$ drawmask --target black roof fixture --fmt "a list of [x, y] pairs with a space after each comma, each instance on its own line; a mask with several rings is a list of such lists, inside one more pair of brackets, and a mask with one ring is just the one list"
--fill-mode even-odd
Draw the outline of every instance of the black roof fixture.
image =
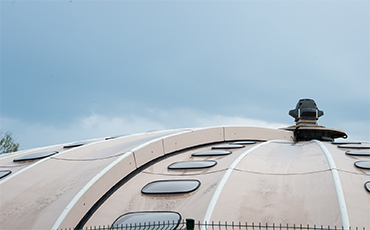
[[295, 118], [296, 125], [305, 124], [309, 125], [314, 124], [312, 125], [317, 125], [317, 122], [318, 118], [324, 115], [323, 111], [319, 110], [314, 100], [310, 99], [300, 99], [298, 103], [297, 104], [295, 109], [289, 111], [289, 115]]
[[296, 125], [286, 128], [286, 130], [294, 131], [294, 141], [309, 141], [314, 139], [322, 141], [334, 141], [335, 138], [347, 138], [347, 135], [344, 131], [335, 129], [326, 128], [317, 124], [317, 120], [324, 115], [323, 111], [319, 110], [314, 100], [312, 99], [300, 99], [297, 104], [295, 109], [289, 110], [289, 115], [295, 119]]

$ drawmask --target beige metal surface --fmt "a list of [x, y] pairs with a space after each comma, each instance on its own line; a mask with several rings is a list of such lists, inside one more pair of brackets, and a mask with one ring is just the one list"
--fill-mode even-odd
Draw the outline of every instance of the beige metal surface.
[[242, 221], [267, 223], [288, 224], [294, 223], [298, 224], [323, 225], [334, 225], [341, 226], [338, 206], [334, 188], [330, 171], [327, 163], [325, 157], [316, 144], [312, 143], [269, 143], [248, 154], [238, 165], [230, 177], [220, 197], [211, 220], [216, 220], [222, 218], [229, 220], [236, 219], [236, 221]]
[[[51, 228], [64, 209], [81, 189], [93, 178], [118, 157], [141, 143], [166, 135], [180, 131], [166, 131], [159, 133], [149, 133], [141, 135], [136, 135], [98, 142], [81, 147], [73, 148], [60, 153], [58, 155], [36, 162], [31, 165], [24, 171], [19, 174], [11, 174], [7, 178], [3, 178], [0, 182], [0, 194], [1, 198], [0, 202], [0, 225], [1, 229], [44, 229]], [[88, 196], [86, 201], [78, 204], [82, 204], [74, 209], [77, 213], [71, 212], [76, 217], [80, 219], [102, 194], [98, 191], [92, 195]], [[109, 183], [107, 187], [101, 187], [102, 192], [106, 192], [111, 186]], [[132, 171], [135, 167], [133, 161]], [[69, 225], [75, 222], [70, 222]]]
[[345, 149], [339, 148], [335, 145], [328, 143], [324, 143], [327, 148], [332, 154], [332, 156], [336, 164], [341, 181], [345, 199], [346, 201], [350, 222], [352, 226], [361, 226], [370, 227], [370, 193], [365, 191], [364, 184], [365, 182], [370, 181], [370, 170], [360, 169], [354, 166], [354, 162], [359, 160], [364, 161], [370, 161], [370, 156], [349, 156], [344, 153], [350, 149]]
[[[210, 206], [214, 205], [210, 220], [219, 221], [230, 221], [279, 223], [342, 226], [336, 191], [328, 161], [323, 151], [316, 142], [310, 141], [293, 143], [293, 132], [262, 128], [230, 126], [194, 129], [171, 130], [121, 137], [109, 140], [100, 139], [80, 147], [64, 150], [62, 145], [11, 154], [0, 158], [1, 169], [10, 169], [14, 172], [0, 181], [0, 229], [35, 229], [74, 228], [99, 199], [119, 181], [138, 168], [162, 156], [162, 158], [136, 174], [108, 197], [88, 220], [85, 226], [106, 225], [112, 224], [117, 217], [128, 212], [143, 211], [177, 211], [185, 218], [193, 218], [202, 222]], [[370, 227], [370, 193], [364, 189], [364, 183], [370, 180], [370, 170], [358, 169], [352, 164], [357, 160], [369, 160], [369, 157], [357, 157], [345, 155], [346, 149], [341, 149], [329, 142], [324, 142], [325, 146], [331, 154], [338, 170], [351, 227]], [[186, 194], [144, 195], [140, 191], [148, 182], [165, 179], [198, 179], [202, 185], [195, 191]], [[235, 140], [257, 140], [273, 140], [255, 148], [261, 142], [238, 149], [231, 150], [232, 154], [224, 156], [192, 157], [192, 153], [207, 150], [223, 142], [227, 144]], [[175, 161], [216, 160], [217, 166], [204, 169], [170, 170], [166, 167]], [[59, 154], [40, 160], [17, 163], [12, 159], [34, 152], [60, 150]], [[244, 157], [238, 162], [240, 155]], [[215, 198], [217, 191], [220, 195]], [[235, 164], [235, 168], [230, 167]]]
[[[168, 158], [148, 168], [136, 176], [135, 179], [130, 181], [122, 187], [103, 204], [85, 226], [94, 226], [100, 222], [112, 223], [119, 216], [125, 213], [135, 211], [164, 211], [168, 210], [177, 211], [185, 218], [189, 217], [200, 220], [202, 219], [219, 181], [229, 166], [239, 154], [252, 146], [232, 151], [234, 152], [230, 155], [222, 156], [192, 157], [191, 154], [202, 151], [211, 150], [212, 145], [189, 150]], [[141, 189], [148, 183], [157, 180], [168, 180], [171, 179], [197, 179], [201, 182], [201, 186], [195, 191], [188, 194], [154, 195], [147, 195], [141, 194]], [[217, 165], [211, 168], [203, 169], [173, 170], [167, 169], [168, 165], [175, 162], [194, 160], [211, 160], [217, 160]]]

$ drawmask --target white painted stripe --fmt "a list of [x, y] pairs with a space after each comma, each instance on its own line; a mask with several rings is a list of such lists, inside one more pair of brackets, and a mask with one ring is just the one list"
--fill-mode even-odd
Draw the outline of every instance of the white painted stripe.
[[16, 172], [11, 174], [0, 181], [0, 185], [11, 179], [16, 176], [36, 166], [51, 158], [52, 157], [58, 156], [62, 154], [66, 153], [72, 150], [72, 149], [66, 151], [60, 152], [51, 156], [38, 160], [37, 162], [30, 165], [29, 166], [22, 169]]
[[[16, 172], [11, 174], [4, 178], [0, 181], [0, 185], [11, 179], [16, 176], [38, 165], [51, 158], [67, 153], [76, 149], [101, 143], [106, 142], [107, 140], [99, 138], [100, 139], [95, 139], [80, 141], [83, 142], [95, 141], [97, 142], [86, 143], [88, 144], [72, 148], [65, 151], [60, 152], [49, 157], [38, 160], [37, 162], [30, 165]], [[144, 135], [148, 135], [150, 134], [164, 132], [162, 131], [156, 131], [158, 132], [147, 133], [133, 134], [125, 136], [122, 137], [122, 139], [129, 137]], [[40, 150], [47, 148], [51, 148], [54, 147], [54, 146], [47, 146], [49, 147], [43, 147], [32, 149], [28, 151], [27, 152], [31, 151]], [[11, 154], [13, 155], [2, 158], [3, 159], [10, 157], [13, 157], [21, 154]], [[170, 135], [180, 134], [186, 132], [190, 132], [188, 131], [189, 130], [178, 133], [172, 134]], [[60, 145], [54, 145], [56, 147], [60, 146], [61, 147], [68, 144], [64, 144]], [[158, 138], [154, 140], [161, 139], [162, 138]], [[26, 153], [26, 152], [22, 152], [22, 154]], [[145, 143], [143, 145], [147, 144], [149, 143]], [[100, 140], [101, 141], [96, 141], [96, 140]], [[178, 130], [173, 130], [176, 131]]]
[[338, 172], [333, 158], [331, 154], [328, 149], [327, 149], [323, 143], [317, 140], [312, 140], [318, 144], [324, 153], [327, 159], [331, 171], [334, 184], [338, 202], [341, 219], [343, 228], [347, 230], [349, 229], [350, 225], [346, 204], [342, 187]]
[[[268, 141], [257, 145], [247, 150], [243, 153], [237, 158], [234, 161], [229, 167], [224, 175], [221, 180], [213, 195], [213, 196], [208, 206], [208, 208], [204, 217], [203, 222], [204, 224], [209, 223], [216, 204], [221, 193], [223, 189], [223, 188], [232, 172], [235, 168], [246, 155], [260, 147], [273, 141]], [[203, 224], [202, 229], [202, 230], [206, 229], [205, 225], [204, 226]]]
[[130, 151], [124, 154], [117, 159], [101, 171], [82, 188], [78, 193], [70, 202], [63, 211], [56, 221], [51, 229], [58, 229], [60, 225], [65, 218], [69, 212], [83, 195], [87, 191], [88, 191], [91, 186], [97, 181], [107, 172], [122, 160], [129, 156], [132, 152]]
[[[67, 153], [78, 148], [80, 148], [86, 146], [88, 144], [77, 147], [61, 152], [58, 153], [45, 158], [39, 160], [35, 163], [32, 164], [27, 167], [24, 168], [20, 170], [15, 173], [13, 173], [6, 177], [0, 181], [0, 185], [11, 179], [16, 176], [38, 165], [39, 164], [43, 163], [44, 161], [48, 160], [53, 157], [59, 156], [63, 154]], [[101, 141], [90, 143], [88, 143], [89, 145], [96, 144], [100, 143], [105, 141], [106, 140], [101, 140]]]

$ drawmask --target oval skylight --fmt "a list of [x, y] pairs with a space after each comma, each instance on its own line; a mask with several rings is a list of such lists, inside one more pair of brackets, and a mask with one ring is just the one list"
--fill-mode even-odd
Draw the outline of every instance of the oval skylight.
[[227, 144], [228, 145], [223, 145], [213, 146], [212, 149], [234, 149], [246, 147], [244, 145], [234, 144], [231, 145]]
[[116, 136], [106, 137], [105, 140], [109, 140], [118, 138], [126, 135], [118, 135]]
[[361, 144], [361, 142], [355, 141], [334, 141], [330, 143], [340, 145], [350, 144], [353, 144], [358, 145], [356, 144]]
[[[125, 228], [125, 226], [129, 227], [130, 225], [133, 229], [137, 230], [152, 229], [157, 229], [152, 225], [160, 223], [163, 224], [164, 222], [167, 226], [162, 226], [166, 230], [172, 230], [176, 229], [179, 224], [181, 220], [181, 216], [179, 213], [170, 211], [146, 211], [142, 212], [135, 212], [127, 213], [121, 216], [115, 220], [110, 229], [120, 229], [120, 227]], [[152, 226], [150, 229], [148, 225]]]
[[188, 193], [193, 191], [197, 189], [200, 185], [200, 181], [196, 180], [160, 180], [158, 181], [154, 181], [149, 183], [143, 187], [142, 192], [142, 193], [147, 194], [171, 194], [184, 193]]
[[63, 148], [72, 148], [81, 146], [86, 144], [86, 142], [74, 142], [76, 143], [72, 143], [64, 146]]
[[342, 145], [339, 145], [338, 148], [342, 148], [355, 149], [370, 149], [370, 145], [368, 144], [346, 144]]
[[370, 156], [370, 150], [350, 150], [352, 151], [348, 151], [344, 152], [348, 155], [357, 156]]
[[4, 170], [0, 171], [0, 179], [10, 174], [11, 174], [11, 170]]
[[258, 142], [256, 141], [235, 141], [237, 142], [233, 142], [229, 144], [236, 145], [246, 145], [255, 144]]
[[58, 153], [58, 151], [53, 151], [49, 152], [42, 152], [34, 153], [26, 155], [23, 156], [15, 159], [12, 161], [16, 162], [30, 160], [35, 160], [45, 158], [53, 155]]
[[369, 181], [365, 183], [365, 188], [369, 193], [370, 191], [370, 181]]
[[353, 164], [357, 167], [363, 169], [370, 169], [370, 161], [357, 161]]
[[221, 150], [211, 150], [209, 151], [204, 151], [192, 154], [192, 156], [219, 156], [228, 155], [232, 153], [231, 151]]
[[175, 162], [168, 166], [168, 169], [199, 169], [212, 167], [216, 165], [217, 163], [216, 161], [212, 160], [206, 160], [204, 161], [193, 161]]

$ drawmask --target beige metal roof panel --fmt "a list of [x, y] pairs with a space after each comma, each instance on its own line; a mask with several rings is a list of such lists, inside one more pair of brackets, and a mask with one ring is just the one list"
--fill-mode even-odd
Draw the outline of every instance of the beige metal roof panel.
[[370, 156], [352, 156], [345, 154], [346, 149], [339, 148], [335, 145], [328, 143], [323, 143], [330, 152], [336, 165], [341, 182], [345, 200], [346, 202], [349, 218], [349, 220], [352, 226], [370, 226], [370, 193], [366, 192], [364, 185], [367, 181], [370, 181], [370, 170], [360, 169], [354, 166], [354, 161], [365, 160], [370, 161]]
[[321, 172], [317, 172], [310, 174], [291, 174], [283, 175], [267, 173], [257, 173], [234, 170], [226, 183], [218, 200], [210, 220], [220, 220], [262, 223], [273, 223], [287, 225], [300, 224], [341, 226], [340, 215], [337, 200], [335, 194], [333, 197], [334, 188], [330, 171]]
[[[73, 148], [60, 153], [50, 158], [40, 160], [24, 169], [25, 171], [11, 175], [1, 180], [1, 208], [0, 223], [2, 227], [6, 229], [17, 228], [39, 228], [42, 226], [52, 226], [64, 208], [74, 197], [91, 179], [123, 153], [130, 150], [133, 146], [130, 142], [134, 141], [136, 145], [140, 143], [140, 139], [145, 142], [148, 137], [155, 138], [179, 131], [167, 131], [160, 133], [154, 133], [139, 135], [132, 137], [128, 137], [128, 142], [123, 138], [115, 140], [110, 140], [92, 143], [82, 147]], [[102, 195], [97, 192], [93, 199], [89, 204], [92, 205]], [[40, 226], [36, 226], [31, 225], [34, 221], [43, 219]], [[103, 192], [109, 189], [111, 185], [106, 186], [102, 186]], [[51, 209], [52, 206], [53, 212], [44, 212], [44, 209]], [[86, 210], [90, 208], [85, 201]], [[136, 167], [132, 161], [133, 167], [131, 171]], [[80, 212], [86, 211], [83, 207]], [[105, 158], [98, 158], [104, 156], [108, 156]], [[115, 185], [116, 181], [111, 183]], [[49, 218], [47, 218], [41, 215], [45, 215]]]
[[[104, 223], [111, 224], [118, 216], [128, 212], [139, 211], [179, 211], [183, 217], [190, 217], [198, 219], [202, 219], [218, 181], [223, 175], [222, 171], [209, 174], [193, 175], [185, 175], [171, 176], [143, 173], [137, 176], [126, 184], [103, 204], [86, 224], [86, 226], [93, 226], [100, 223]], [[195, 191], [190, 193], [184, 194], [158, 195], [145, 195], [141, 193], [141, 189], [148, 183], [157, 180], [162, 180], [164, 179], [196, 179], [201, 182], [201, 186]]]
[[289, 131], [272, 129], [258, 127], [254, 127], [232, 126], [226, 126], [224, 129], [225, 140], [227, 141], [232, 140], [249, 140], [247, 139], [254, 140], [293, 140], [293, 137], [292, 132]]
[[370, 227], [370, 193], [365, 190], [364, 184], [368, 181], [370, 181], [370, 175], [348, 173], [348, 172], [339, 171], [339, 175], [342, 183], [342, 186], [346, 203], [350, 222], [351, 226], [361, 228], [358, 226]]
[[[335, 191], [330, 170], [324, 154], [316, 144], [310, 142], [298, 144], [279, 142], [266, 144], [251, 152], [238, 164], [228, 180], [221, 195], [217, 201], [215, 210], [211, 220], [269, 222], [284, 223], [324, 224], [341, 225], [337, 199], [335, 195]], [[215, 167], [198, 170], [185, 170], [181, 172], [167, 169], [168, 165], [174, 162], [195, 159], [190, 154], [200, 151], [209, 150], [211, 146], [203, 147], [189, 150], [152, 165], [126, 184], [103, 204], [85, 226], [92, 226], [98, 223], [114, 221], [113, 216], [118, 216], [127, 212], [149, 210], [167, 210], [178, 211], [185, 217], [190, 217], [202, 220], [206, 212], [204, 201], [210, 201], [225, 172], [238, 156], [255, 146], [254, 145], [235, 151], [230, 155], [219, 157], [204, 157], [204, 159], [216, 159], [218, 163]], [[153, 180], [166, 179], [180, 179], [189, 178], [200, 180], [202, 184], [198, 190], [189, 194], [163, 195], [144, 195], [140, 193], [141, 188]], [[261, 159], [268, 162], [263, 165], [258, 163]], [[312, 161], [313, 157], [318, 161]]]
[[344, 149], [336, 147], [339, 145], [336, 145], [328, 143], [324, 143], [326, 147], [331, 153], [336, 165], [339, 171], [340, 170], [345, 171], [353, 173], [359, 173], [359, 172], [370, 176], [370, 171], [368, 170], [363, 170], [358, 168], [354, 166], [354, 162], [360, 160], [370, 160], [370, 157], [366, 156], [350, 156], [344, 153], [350, 149]]
[[64, 151], [63, 146], [64, 145], [56, 145], [58, 146], [54, 146], [42, 148], [38, 148], [11, 153], [1, 155], [0, 160], [0, 169], [3, 170], [8, 169], [12, 171], [12, 173], [14, 173], [28, 166], [37, 162], [38, 161], [29, 161], [17, 162], [13, 162], [14, 159], [31, 154], [41, 152], [57, 151], [59, 152]]
[[[15, 173], [0, 180], [0, 225], [1, 229], [25, 229], [74, 228], [88, 211], [96, 211], [84, 226], [105, 225], [112, 224], [117, 217], [127, 212], [140, 211], [177, 211], [185, 218], [193, 218], [199, 221], [204, 219], [218, 221], [242, 221], [299, 224], [340, 226], [343, 212], [338, 204], [337, 189], [343, 191], [343, 199], [347, 206], [350, 226], [370, 226], [366, 218], [370, 213], [366, 205], [369, 201], [370, 193], [364, 189], [364, 183], [369, 180], [369, 171], [354, 167], [353, 162], [357, 160], [366, 160], [367, 157], [347, 156], [345, 151], [328, 142], [302, 141], [294, 144], [291, 131], [248, 127], [234, 126], [196, 129], [171, 130], [120, 137], [108, 140], [101, 140], [76, 148], [64, 149], [59, 154], [27, 164]], [[195, 179], [201, 182], [201, 186], [191, 193], [177, 194], [143, 195], [140, 190], [148, 183], [157, 180], [170, 180], [173, 179]], [[236, 140], [259, 140], [271, 140], [248, 145], [240, 149], [231, 149], [232, 154], [223, 156], [213, 156], [193, 157], [192, 153], [211, 150], [212, 146], [229, 143]], [[177, 161], [216, 160], [217, 164], [211, 168], [178, 170], [169, 170], [167, 166]], [[90, 208], [106, 193], [110, 197], [95, 210]], [[126, 181], [120, 188], [113, 193], [106, 192], [120, 180]], [[13, 157], [0, 158], [0, 162], [12, 164]], [[339, 171], [340, 185], [334, 178], [334, 171]], [[136, 174], [126, 180], [126, 176], [135, 170]], [[327, 152], [332, 156], [333, 162], [329, 163]], [[14, 155], [27, 155], [26, 151]], [[136, 168], [151, 163], [145, 168]], [[226, 139], [231, 142], [222, 142]]]
[[175, 135], [167, 137], [163, 140], [164, 149], [166, 154], [169, 153], [186, 148], [199, 145], [211, 143], [216, 142], [224, 141], [224, 127], [211, 127], [209, 128], [195, 129]]
[[238, 164], [237, 169], [258, 173], [284, 174], [305, 173], [311, 173], [321, 171], [328, 171], [329, 167], [326, 159], [320, 148], [315, 143], [307, 142], [294, 143], [292, 142], [278, 142], [276, 143], [269, 143], [261, 147], [250, 153]]
[[[87, 223], [86, 226], [92, 226], [99, 222], [103, 222], [109, 224], [117, 217], [126, 212], [150, 210], [166, 210], [179, 211], [183, 217], [189, 216], [199, 219], [203, 218], [205, 212], [208, 206], [207, 201], [209, 202], [218, 183], [224, 173], [230, 164], [243, 152], [252, 146], [246, 146], [246, 148], [235, 150], [234, 149], [232, 155], [213, 157], [192, 157], [191, 153], [210, 150], [213, 145], [209, 145], [183, 151], [178, 154], [167, 158], [151, 166], [146, 169], [124, 185], [116, 192], [101, 206]], [[154, 195], [145, 195], [141, 194], [141, 189], [148, 183], [157, 180], [169, 180], [172, 179], [195, 179], [200, 180], [201, 186], [195, 191], [188, 194]], [[166, 168], [174, 162], [194, 160], [198, 160], [211, 159], [217, 161], [217, 165], [213, 167], [204, 169], [178, 170], [170, 170]]]
[[[194, 153], [211, 150], [212, 145], [213, 146], [217, 144], [214, 144], [187, 150], [171, 157], [165, 160], [159, 162], [147, 168], [142, 172], [149, 173], [154, 173], [166, 175], [185, 175], [200, 174], [216, 172], [222, 170], [226, 170], [230, 165], [240, 154], [249, 149], [255, 145], [246, 146], [241, 149], [235, 149], [231, 150], [232, 154], [224, 156], [208, 156], [196, 157], [191, 155]], [[200, 169], [192, 170], [194, 169], [186, 170], [171, 170], [167, 169], [168, 165], [169, 165], [175, 162], [186, 161], [191, 160], [214, 160], [218, 163], [213, 167], [204, 169]]]

